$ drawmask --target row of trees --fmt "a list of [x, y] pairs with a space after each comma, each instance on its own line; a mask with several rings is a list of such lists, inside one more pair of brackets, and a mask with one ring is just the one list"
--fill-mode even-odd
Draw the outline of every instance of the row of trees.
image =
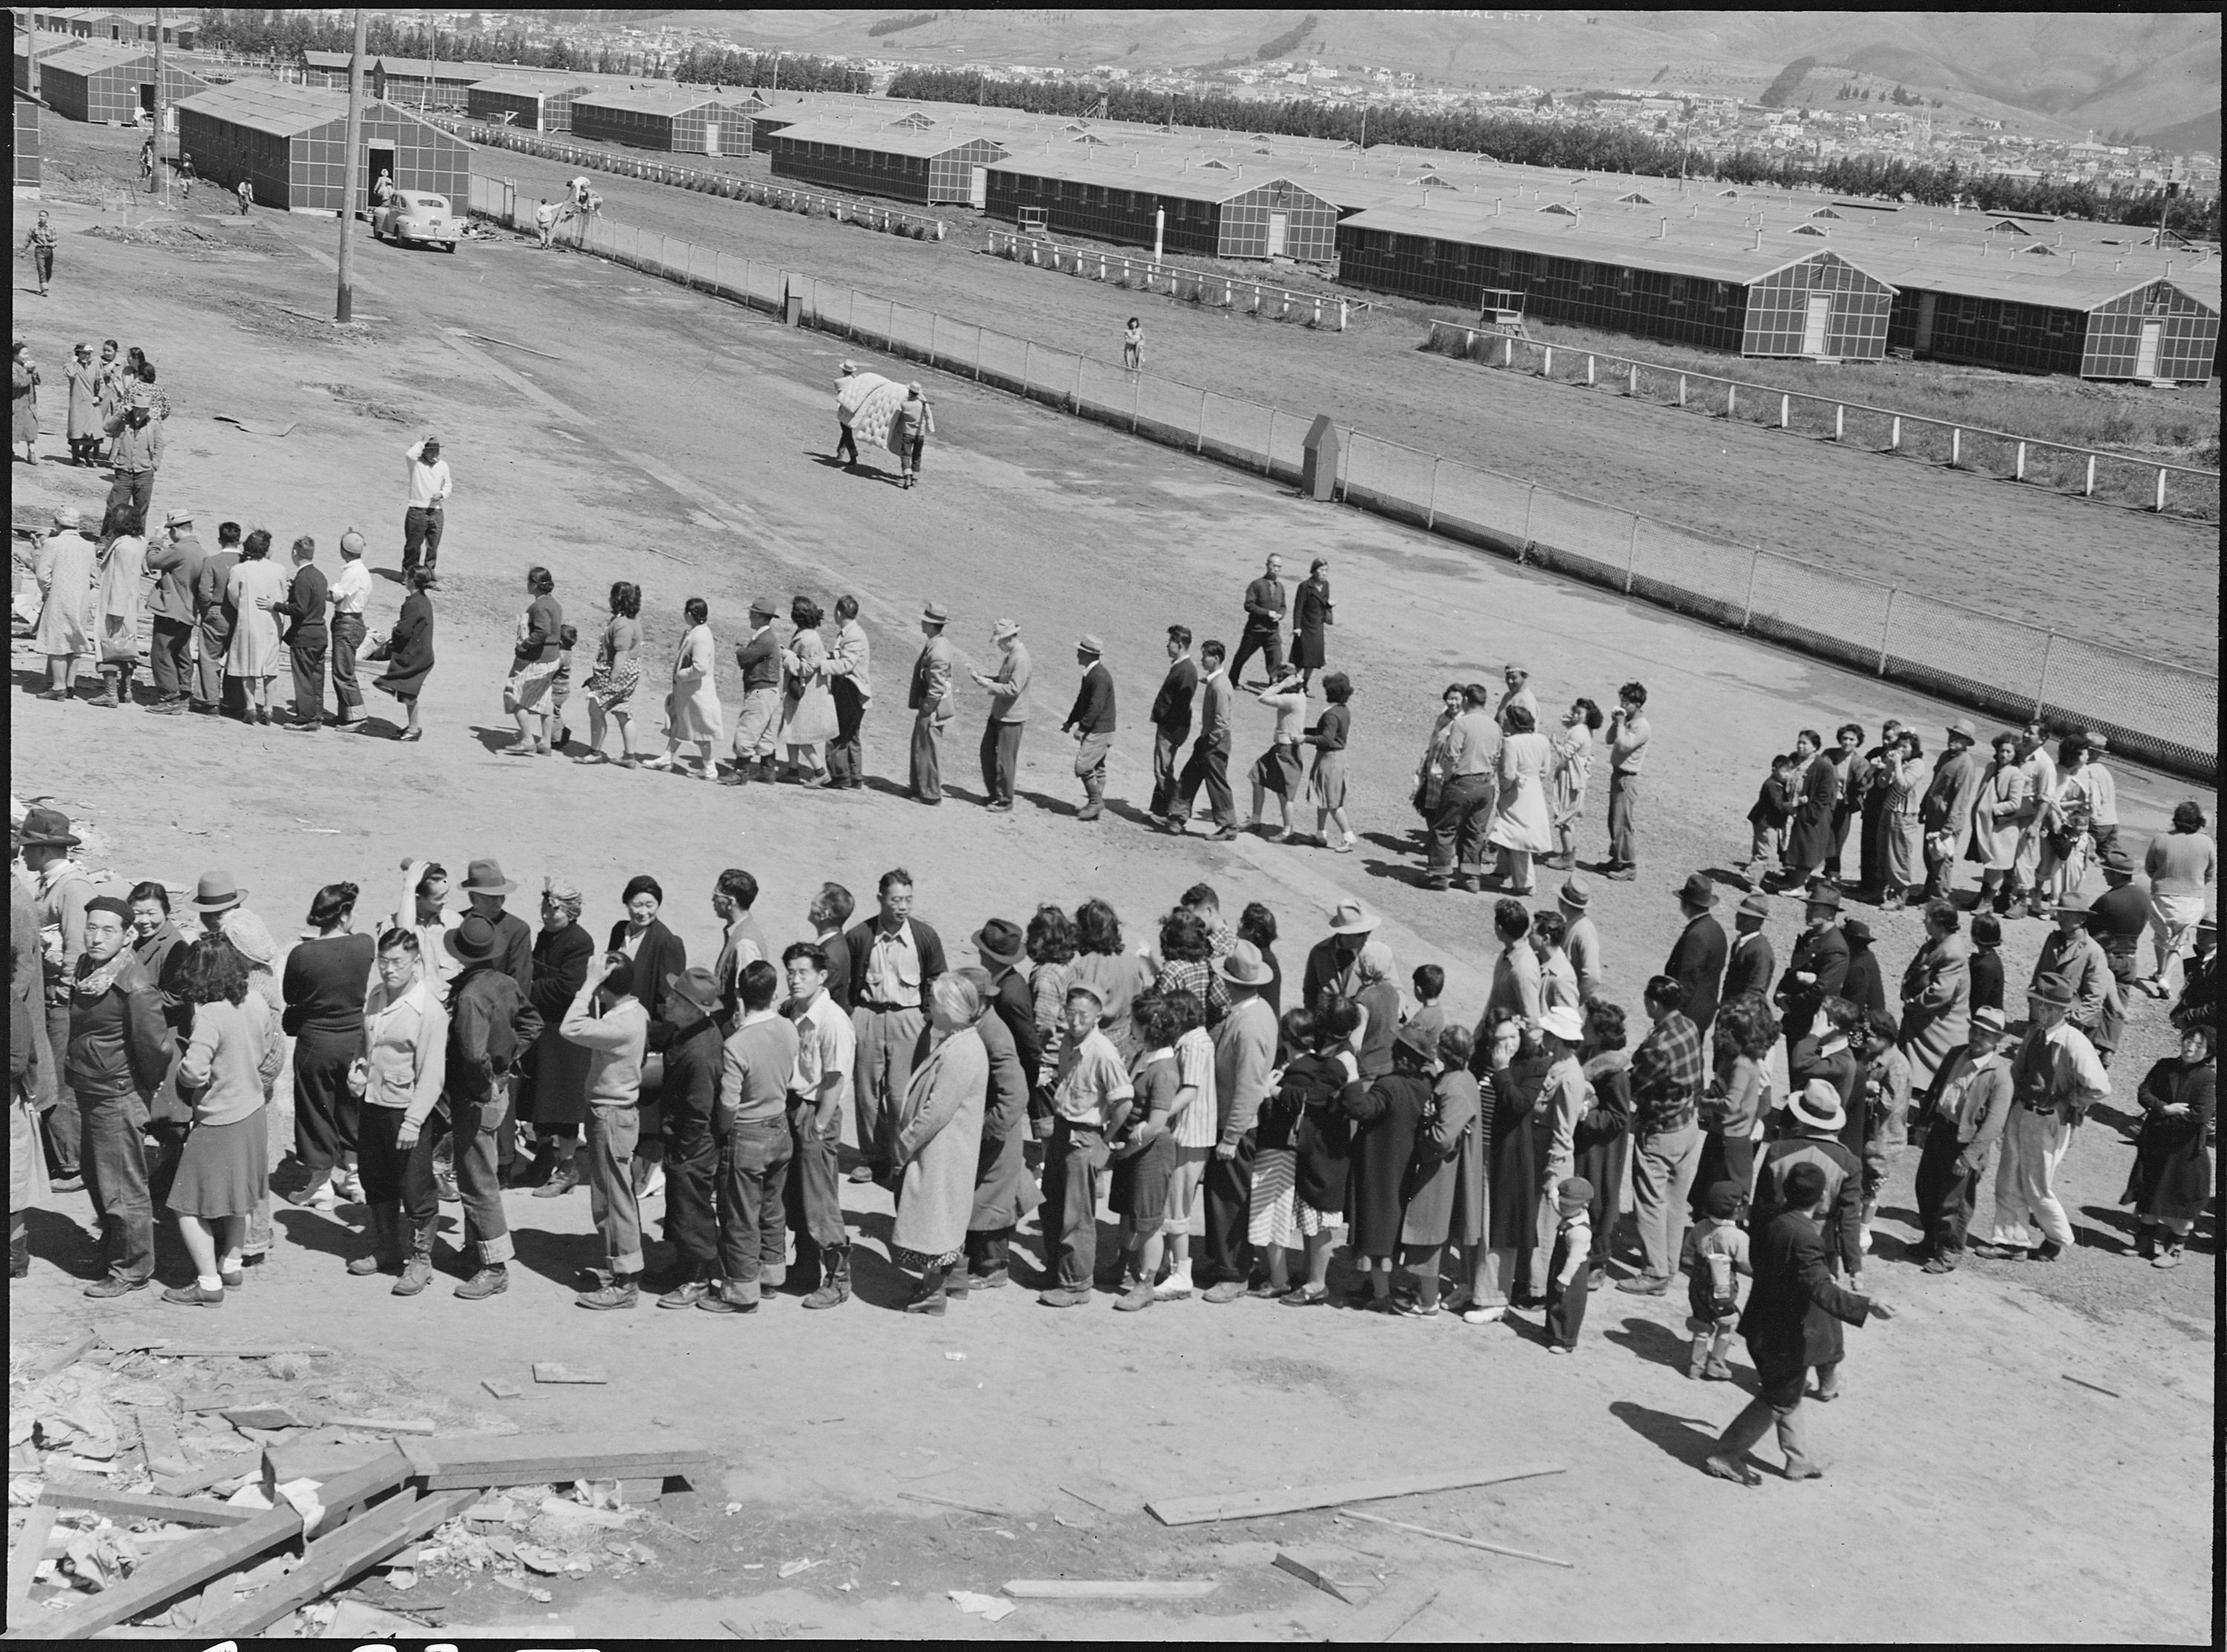
[[[960, 69], [908, 68], [896, 75], [887, 94], [894, 99], [983, 105], [1064, 116], [1091, 116], [1104, 99], [1106, 118], [1417, 147], [1464, 153], [1480, 152], [1503, 163], [1579, 171], [1721, 180], [1734, 184], [1820, 188], [1838, 194], [1913, 201], [1943, 207], [1960, 201], [1983, 207], [2143, 225], [2157, 223], [2162, 192], [2122, 197], [2102, 194], [2092, 183], [2009, 178], [1958, 167], [1873, 156], [1813, 160], [1747, 150], [1719, 157], [1618, 124], [1546, 119], [1512, 112], [1465, 112], [1327, 104], [1303, 98], [1270, 103], [1219, 93], [1170, 93], [1075, 80], [1000, 80]], [[2214, 198], [2173, 201], [2171, 226], [2191, 236], [2217, 237], [2220, 203]]]
[[[871, 89], [867, 72], [817, 57], [696, 47], [680, 52], [628, 51], [607, 45], [581, 46], [561, 40], [533, 41], [519, 28], [428, 32], [423, 25], [389, 13], [374, 13], [367, 21], [367, 48], [371, 55], [508, 64], [528, 67], [641, 75], [703, 84], [768, 86], [777, 83], [784, 90], [864, 92]], [[347, 13], [278, 9], [210, 9], [206, 12], [199, 42], [241, 54], [296, 61], [308, 50], [346, 52], [351, 48], [353, 24]]]

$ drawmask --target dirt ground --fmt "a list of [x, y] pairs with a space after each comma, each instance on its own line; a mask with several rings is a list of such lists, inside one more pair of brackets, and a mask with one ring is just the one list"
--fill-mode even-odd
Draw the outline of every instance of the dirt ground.
[[[2217, 668], [2217, 529], [2211, 524], [2152, 517], [1767, 431], [1476, 367], [1426, 351], [1426, 308], [1395, 301], [1343, 334], [1313, 332], [986, 257], [986, 221], [958, 208], [947, 242], [916, 242], [639, 180], [596, 174], [608, 216], [618, 222], [756, 258], [776, 258], [875, 295], [1114, 361], [1126, 316], [1144, 317], [1150, 370], [1219, 392], [1251, 399], [1305, 418], [1325, 411], [1346, 427], [1712, 533], [2176, 663]], [[571, 168], [507, 150], [481, 151], [482, 171], [517, 181], [522, 199], [559, 195]]]
[[[1645, 679], [1658, 734], [1641, 882], [1595, 884], [1613, 997], [1629, 1002], [1675, 934], [1677, 882], [1740, 851], [1760, 762], [1797, 727], [1898, 714], [1930, 730], [1954, 713], [1910, 694], [1499, 562], [939, 377], [939, 439], [909, 499], [882, 474], [830, 468], [835, 342], [607, 266], [505, 240], [445, 256], [358, 244], [360, 334], [324, 328], [333, 224], [258, 214], [253, 251], [204, 256], [86, 234], [99, 214], [65, 203], [56, 294], [42, 303], [16, 273], [16, 324], [49, 377], [48, 456], [60, 452], [60, 361], [77, 338], [144, 342], [177, 409], [156, 502], [329, 542], [352, 523], [372, 536], [376, 635], [396, 611], [404, 444], [438, 431], [456, 474], [424, 743], [289, 734], [15, 698], [10, 785], [89, 826], [86, 860], [124, 881], [231, 867], [282, 935], [322, 883], [350, 877], [380, 911], [403, 858], [496, 856], [527, 892], [553, 871], [585, 886], [591, 930], [614, 921], [624, 879], [653, 870], [692, 953], [713, 946], [708, 890], [723, 865], [755, 871], [768, 935], [785, 945], [823, 877], [864, 892], [892, 864], [915, 871], [920, 915], [960, 941], [988, 916], [1106, 894], [1133, 930], [1198, 878], [1276, 910], [1293, 969], [1343, 895], [1375, 906], [1402, 969], [1443, 962], [1452, 1015], [1474, 1016], [1484, 997], [1490, 902], [1421, 890], [1403, 794], [1440, 686], [1526, 658], [1544, 705]], [[1909, 1266], [1911, 1163], [1898, 1167], [1868, 1280], [1902, 1315], [1852, 1335], [1846, 1404], [1811, 1408], [1827, 1479], [1743, 1491], [1702, 1477], [1699, 1457], [1742, 1395], [1684, 1379], [1682, 1299], [1597, 1295], [1577, 1358], [1547, 1358], [1532, 1315], [1495, 1328], [1198, 1303], [1051, 1314], [1021, 1290], [975, 1298], [938, 1323], [900, 1316], [886, 1195], [852, 1188], [860, 1296], [832, 1315], [777, 1299], [749, 1323], [576, 1313], [570, 1281], [597, 1253], [585, 1198], [510, 1202], [520, 1254], [508, 1295], [476, 1305], [344, 1277], [363, 1213], [285, 1209], [272, 1263], [200, 1336], [315, 1336], [432, 1396], [484, 1409], [483, 1377], [526, 1383], [504, 1413], [531, 1429], [667, 1419], [729, 1464], [692, 1525], [632, 1578], [552, 1582], [548, 1611], [584, 1635], [788, 1634], [1318, 1638], [1352, 1611], [1268, 1566], [1274, 1544], [1330, 1545], [1333, 1577], [1425, 1579], [1443, 1592], [1402, 1638], [1986, 1638], [2198, 1641], [2208, 1637], [2217, 1236], [2210, 1222], [2177, 1273], [2135, 1261], [2122, 1208], [2132, 1082], [2168, 1046], [2160, 1013], [2144, 1004], [2120, 1062], [2121, 1092], [2083, 1131], [2064, 1177], [2084, 1246], [2054, 1267], [1975, 1263], [1943, 1279]], [[750, 596], [856, 592], [876, 648], [869, 793], [728, 792], [669, 777], [501, 756], [500, 684], [527, 563], [549, 565], [568, 616], [592, 636], [609, 580], [641, 583], [652, 676], [678, 640], [680, 599], [701, 594], [728, 641]], [[1149, 756], [1139, 730], [1169, 622], [1226, 635], [1267, 546], [1334, 561], [1333, 665], [1363, 661], [1351, 772], [1359, 854], [1165, 839], [1141, 829]], [[954, 800], [929, 813], [895, 794], [915, 614], [931, 597], [952, 605], [954, 640], [979, 660], [994, 617], [1019, 621], [1047, 682], [1011, 818], [978, 811], [971, 687], [946, 749]], [[1544, 1459], [1560, 1476], [1386, 1505], [1385, 1513], [1574, 1560], [1576, 1575], [1318, 1515], [1167, 1530], [1140, 1511], [1149, 1497]], [[143, 1296], [89, 1308], [86, 1200], [68, 1195], [36, 1223], [33, 1274], [11, 1290], [11, 1341], [51, 1340], [85, 1324], [177, 1335], [182, 1315]], [[1103, 635], [1125, 711], [1105, 821], [1085, 826], [1056, 719], [1075, 634]], [[1217, 1578], [1203, 1602], [1166, 1611], [1027, 1604], [995, 1627], [959, 1611], [944, 1591], [1058, 1576]], [[2038, 503], [1931, 476], [1861, 503], [1873, 536], [1905, 545], [1934, 488], [1999, 513]], [[452, 1622], [520, 1622], [514, 1592], [428, 1579], [408, 1604], [444, 1603]], [[2122, 778], [2123, 829], [2138, 846], [2187, 790], [2135, 772]], [[94, 472], [15, 467], [15, 503], [99, 502]], [[607, 1388], [535, 1388], [533, 1359], [603, 1363]], [[1914, 916], [1869, 915], [1891, 979], [1917, 944]], [[1611, 425], [1556, 450], [1572, 474], [1620, 463]], [[901, 1497], [916, 1476], [931, 1494], [1002, 1511], [988, 1520]], [[2013, 979], [2030, 967], [2041, 926], [2016, 922], [2007, 948]], [[1267, 743], [1267, 718], [1240, 705], [1239, 762]], [[1338, 341], [1276, 336], [1281, 356], [1326, 361]], [[2089, 551], [2109, 518], [2049, 516]], [[453, 328], [526, 341], [558, 360], [458, 339]], [[212, 421], [221, 411], [294, 427], [273, 438]], [[843, 231], [842, 254], [883, 257], [878, 238]], [[2042, 560], [2022, 531], [1987, 542]], [[986, 284], [980, 309], [1024, 302]], [[1796, 915], [1771, 923], [1783, 959]]]

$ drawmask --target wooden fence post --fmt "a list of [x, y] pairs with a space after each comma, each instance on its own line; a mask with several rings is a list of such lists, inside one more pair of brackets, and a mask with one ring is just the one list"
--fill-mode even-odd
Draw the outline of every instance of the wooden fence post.
[[1636, 362], [1628, 363], [1628, 378], [1627, 396], [1637, 399], [1638, 393], [1638, 367]]
[[1961, 461], [1961, 428], [1951, 426], [1951, 451], [1948, 463], [1949, 468], [1957, 468]]
[[[1195, 453], [1203, 452], [1203, 433], [1208, 392], [1202, 387], [1200, 393], [1200, 402], [1195, 444]], [[2162, 471], [2160, 476], [2160, 494], [2162, 490]]]
[[1727, 403], [1725, 416], [1730, 421], [1736, 414], [1737, 384], [1727, 380]]
[[1782, 393], [1781, 403], [1781, 415], [1779, 428], [1785, 430], [1790, 427], [1790, 394]]
[[1545, 346], [1542, 350], [1542, 365], [1541, 370], [1541, 376], [1551, 380], [1553, 376], [1553, 349], [1551, 346]]
[[1886, 671], [1892, 615], [1895, 599], [1898, 593], [1898, 587], [1891, 587], [1882, 621], [1882, 628], [1878, 654], [1877, 674], [1883, 678]]
[[1130, 429], [1133, 434], [1137, 429], [1141, 395], [1141, 373], [1133, 378], [1133, 406]]
[[2157, 469], [2154, 510], [2160, 513], [2165, 511], [2168, 471], [2166, 467], [2161, 466]]
[[1836, 404], [1834, 440], [1837, 443], [1844, 438], [1845, 405]]
[[1686, 374], [1681, 373], [1678, 375], [1678, 386], [1677, 405], [1681, 408], [1688, 406], [1688, 379]]
[[1750, 571], [1744, 596], [1742, 618], [1739, 629], [1744, 633], [1748, 629], [1752, 617], [1753, 594], [1760, 557], [1760, 552], [1752, 552]]
[[1433, 458], [1426, 512], [1426, 530], [1435, 531], [1435, 499], [1439, 469], [1442, 460], [1434, 455]]
[[1589, 353], [1586, 358], [1586, 382], [1588, 387], [1594, 387], [1596, 381], [1596, 357]]
[[2039, 671], [2032, 715], [2037, 719], [2042, 718], [2056, 634], [2052, 628], [2046, 635], [2043, 660]]
[[2092, 497], [2094, 492], [2096, 465], [2096, 456], [2090, 452], [2086, 460], [2085, 480], [2083, 490], [2083, 497]]
[[1076, 358], [1077, 362], [1074, 386], [1070, 396], [1071, 410], [1079, 415], [1081, 411], [1080, 399], [1080, 389], [1082, 379], [1083, 358], [1079, 352]]
[[2016, 444], [2014, 468], [2014, 480], [2023, 482], [2026, 479], [2027, 442], [2020, 441]]
[[1031, 369], [1032, 363], [1032, 341], [1024, 341], [1024, 354], [1023, 394], [1025, 400], [1030, 393]]
[[1633, 513], [1631, 527], [1628, 543], [1626, 575], [1624, 588], [1625, 594], [1629, 595], [1632, 586], [1636, 560], [1637, 544], [1641, 518], [1637, 513]]
[[1888, 451], [1899, 451], [1901, 444], [1902, 432], [1902, 417], [1898, 414], [1892, 418], [1890, 438], [1888, 448]]

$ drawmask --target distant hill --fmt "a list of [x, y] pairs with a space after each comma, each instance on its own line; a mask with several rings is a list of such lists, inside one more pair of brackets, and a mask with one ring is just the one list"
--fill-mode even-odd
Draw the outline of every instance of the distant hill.
[[[1562, 92], [1605, 86], [1645, 86], [1758, 98], [1786, 67], [1806, 56], [1817, 63], [1793, 99], [1830, 99], [1836, 69], [1858, 70], [1942, 99], [1949, 112], [2015, 118], [2021, 129], [2062, 136], [2124, 128], [2178, 144], [2217, 150], [2221, 99], [2220, 13], [1739, 11], [1548, 12], [1520, 21], [1509, 15], [1336, 10], [1320, 13], [1279, 61], [1382, 67], [1437, 84], [1489, 88], [1531, 84]], [[987, 67], [1022, 64], [1085, 74], [1096, 64], [1142, 71], [1255, 60], [1263, 48], [1311, 23], [1305, 10], [941, 10], [892, 35], [869, 35], [870, 25], [919, 14], [895, 8], [860, 11], [827, 10], [683, 11], [652, 14], [665, 22], [720, 32], [745, 46]]]

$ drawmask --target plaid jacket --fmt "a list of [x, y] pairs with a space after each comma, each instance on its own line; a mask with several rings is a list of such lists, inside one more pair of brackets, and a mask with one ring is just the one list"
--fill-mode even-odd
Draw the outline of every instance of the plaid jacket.
[[1638, 1138], [1676, 1130], [1694, 1123], [1707, 1075], [1701, 1036], [1692, 1019], [1675, 1011], [1657, 1022], [1634, 1053], [1630, 1068], [1634, 1111], [1633, 1134]]

